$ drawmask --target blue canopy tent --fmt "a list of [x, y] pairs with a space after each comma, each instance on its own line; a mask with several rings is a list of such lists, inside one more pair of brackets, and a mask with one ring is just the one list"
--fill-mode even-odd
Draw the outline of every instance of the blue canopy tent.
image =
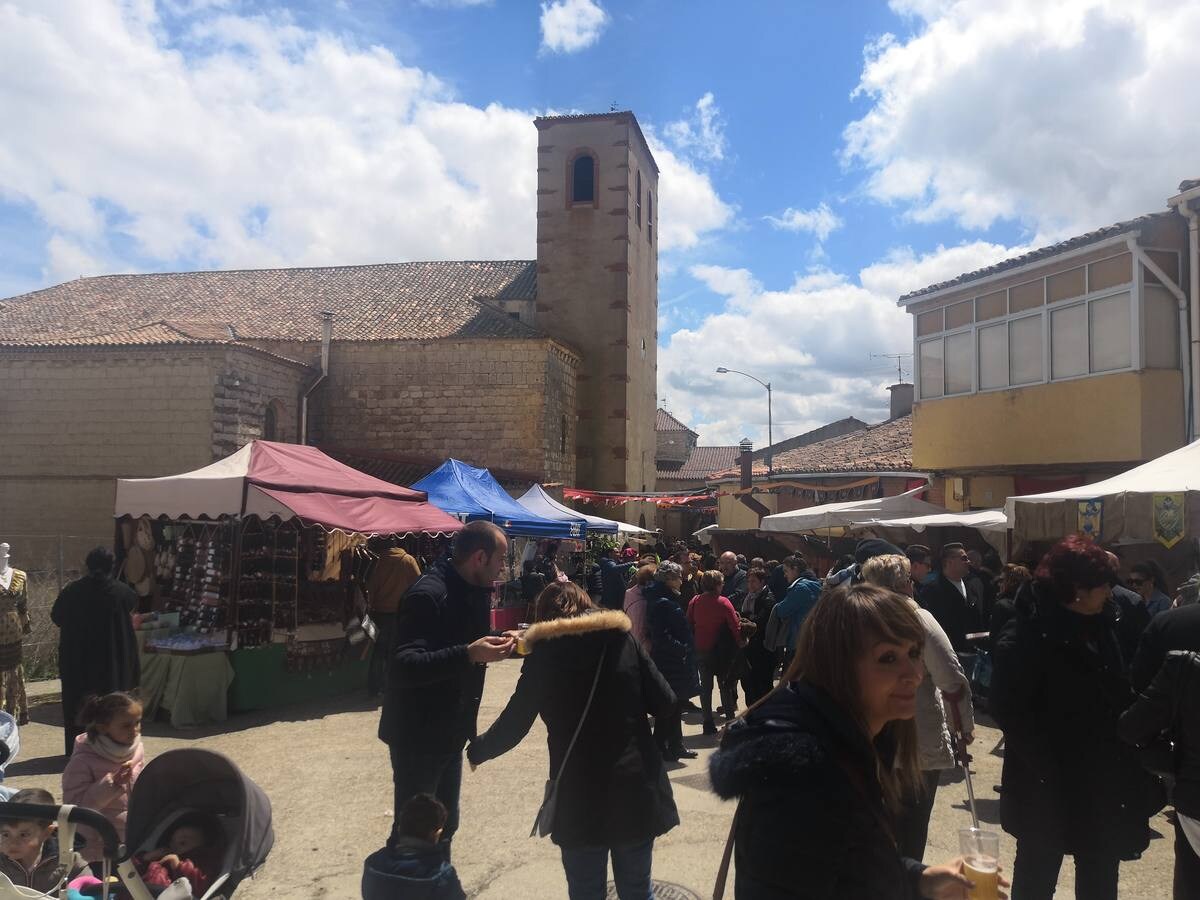
[[585, 536], [586, 523], [582, 517], [570, 519], [552, 519], [538, 515], [508, 495], [487, 469], [473, 467], [455, 459], [448, 459], [444, 464], [414, 484], [413, 489], [425, 492], [433, 505], [465, 521], [488, 520], [499, 526], [509, 535], [538, 538], [570, 538], [580, 540]]

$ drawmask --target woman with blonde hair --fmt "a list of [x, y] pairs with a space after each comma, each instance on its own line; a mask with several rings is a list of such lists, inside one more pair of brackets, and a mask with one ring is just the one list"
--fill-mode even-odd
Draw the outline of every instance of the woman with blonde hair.
[[903, 855], [916, 859], [923, 857], [928, 835], [928, 828], [941, 771], [953, 769], [956, 765], [947, 718], [947, 708], [951, 703], [956, 707], [964, 741], [969, 744], [973, 739], [973, 708], [969, 682], [948, 637], [932, 614], [911, 600], [912, 585], [910, 560], [905, 555], [887, 554], [868, 559], [861, 565], [861, 577], [867, 583], [886, 588], [908, 597], [925, 631], [922, 657], [928, 677], [922, 680], [917, 696], [916, 721], [921, 773], [921, 781], [915, 791], [904, 796], [902, 809], [897, 818], [897, 840]]
[[803, 900], [902, 900], [915, 897], [965, 899], [970, 883], [962, 873], [962, 860], [927, 868], [916, 860], [903, 858], [897, 847], [891, 820], [904, 795], [920, 782], [920, 764], [915, 717], [925, 632], [917, 613], [903, 596], [874, 585], [862, 584], [825, 592], [804, 621], [794, 657], [781, 685], [729, 727], [721, 747], [710, 760], [710, 775], [715, 791], [724, 798], [740, 797], [734, 831], [737, 900], [796, 898]]
[[680, 822], [661, 754], [651, 734], [647, 713], [660, 717], [676, 710], [674, 693], [630, 633], [630, 619], [620, 610], [598, 610], [583, 590], [569, 581], [548, 586], [538, 597], [536, 621], [523, 635], [527, 654], [513, 696], [491, 727], [471, 742], [466, 755], [473, 768], [514, 748], [526, 735], [539, 715], [546, 726], [551, 780], [558, 780], [553, 813], [547, 817], [550, 837], [560, 849], [570, 900], [602, 900], [606, 895], [608, 861], [610, 856], [619, 900], [647, 900], [651, 895], [651, 866], [654, 840]]
[[644, 651], [649, 655], [650, 649], [650, 637], [647, 621], [647, 600], [644, 589], [654, 582], [657, 562], [650, 562], [643, 565], [638, 569], [632, 586], [626, 591], [623, 604], [623, 610], [630, 619], [632, 633]]

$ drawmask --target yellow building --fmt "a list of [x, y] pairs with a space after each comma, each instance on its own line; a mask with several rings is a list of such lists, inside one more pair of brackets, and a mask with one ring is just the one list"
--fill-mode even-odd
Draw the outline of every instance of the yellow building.
[[953, 509], [999, 507], [1007, 496], [1084, 483], [1124, 470], [1183, 445], [1189, 433], [1188, 305], [1183, 287], [1189, 262], [1187, 220], [1174, 210], [1119, 223], [905, 295], [898, 302], [912, 314], [917, 391], [913, 417], [913, 469], [931, 472], [941, 481], [946, 505]]

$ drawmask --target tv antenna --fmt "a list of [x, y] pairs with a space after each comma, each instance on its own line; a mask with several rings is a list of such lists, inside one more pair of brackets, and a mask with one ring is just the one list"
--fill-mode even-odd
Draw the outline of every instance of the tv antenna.
[[902, 367], [903, 360], [908, 359], [912, 359], [913, 353], [901, 353], [899, 354], [870, 354], [870, 359], [876, 359], [883, 358], [896, 360], [898, 383], [904, 383], [904, 377], [905, 373]]

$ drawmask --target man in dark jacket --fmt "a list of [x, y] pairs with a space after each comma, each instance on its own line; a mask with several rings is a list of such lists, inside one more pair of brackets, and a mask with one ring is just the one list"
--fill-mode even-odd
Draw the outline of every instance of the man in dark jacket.
[[773, 684], [773, 678], [777, 663], [776, 653], [764, 647], [764, 637], [776, 599], [767, 585], [768, 575], [763, 568], [751, 568], [747, 574], [749, 591], [739, 611], [742, 617], [751, 620], [756, 627], [743, 651], [745, 663], [742, 684], [747, 706], [751, 705], [771, 691]]
[[721, 554], [717, 564], [718, 568], [725, 580], [721, 593], [728, 598], [735, 609], [739, 610], [747, 592], [747, 576], [745, 571], [740, 568], [737, 555], [731, 552], [726, 552]]
[[77, 736], [84, 730], [77, 724], [78, 709], [87, 695], [133, 690], [140, 684], [140, 662], [131, 617], [137, 605], [137, 596], [131, 588], [113, 578], [114, 556], [107, 548], [97, 547], [87, 554], [85, 563], [88, 574], [65, 586], [52, 606], [51, 619], [60, 628], [59, 657], [64, 721], [65, 755], [72, 754]]
[[483, 689], [486, 663], [502, 660], [512, 652], [513, 638], [489, 635], [490, 588], [504, 566], [507, 543], [504, 533], [492, 523], [479, 521], [468, 524], [455, 538], [452, 555], [435, 563], [406, 593], [401, 605], [378, 735], [389, 746], [394, 780], [394, 808], [397, 812], [417, 793], [432, 793], [447, 807], [448, 817], [443, 836], [447, 850], [458, 825], [463, 747], [476, 734], [476, 720]]
[[601, 602], [604, 607], [611, 609], [620, 610], [623, 606], [625, 592], [628, 587], [628, 582], [631, 566], [627, 564], [623, 565], [617, 559], [618, 551], [615, 547], [608, 550], [599, 562], [602, 581]]
[[1144, 691], [1153, 680], [1170, 651], [1200, 651], [1200, 605], [1197, 601], [1197, 593], [1200, 589], [1200, 576], [1194, 576], [1178, 588], [1179, 606], [1153, 617], [1145, 627], [1131, 667], [1130, 678], [1134, 691]]
[[920, 592], [919, 603], [932, 613], [948, 636], [956, 652], [961, 655], [973, 653], [973, 649], [966, 639], [967, 634], [981, 631], [983, 627], [982, 611], [983, 601], [978, 581], [974, 579], [966, 580], [969, 573], [969, 560], [962, 543], [948, 543], [942, 547], [938, 578]]

